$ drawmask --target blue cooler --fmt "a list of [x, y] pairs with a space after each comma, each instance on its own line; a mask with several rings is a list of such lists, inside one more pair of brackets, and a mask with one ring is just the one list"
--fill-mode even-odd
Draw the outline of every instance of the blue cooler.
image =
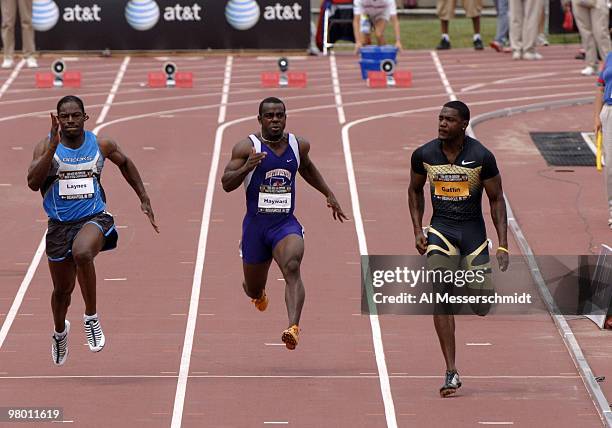
[[380, 64], [382, 60], [390, 59], [397, 63], [397, 58], [396, 60], [398, 49], [392, 45], [378, 46], [369, 45], [361, 48], [360, 49], [361, 60], [359, 61], [361, 69], [362, 79], [366, 80], [368, 71], [380, 71]]

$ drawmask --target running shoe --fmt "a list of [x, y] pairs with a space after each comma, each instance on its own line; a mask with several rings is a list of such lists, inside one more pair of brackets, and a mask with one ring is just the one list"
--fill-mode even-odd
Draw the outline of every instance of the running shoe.
[[266, 310], [268, 306], [269, 300], [265, 292], [263, 289], [261, 297], [254, 299], [251, 300], [252, 302], [258, 310], [262, 312]]
[[84, 322], [84, 326], [85, 330], [90, 351], [95, 352], [99, 352], [104, 348], [105, 344], [105, 337], [98, 319], [92, 319]]
[[444, 385], [440, 389], [440, 396], [444, 398], [455, 393], [462, 385], [460, 378], [457, 371], [446, 371], [445, 377], [445, 381]]
[[70, 324], [68, 320], [65, 320], [65, 331], [66, 333], [62, 339], [58, 339], [54, 333], [52, 336], [52, 346], [51, 351], [52, 359], [54, 364], [60, 366], [64, 364], [67, 358], [68, 354], [68, 335], [70, 328]]
[[289, 350], [294, 350], [298, 344], [299, 338], [299, 326], [294, 324], [290, 327], [284, 331], [283, 331], [281, 339]]
[[441, 38], [440, 42], [436, 47], [437, 50], [446, 50], [451, 49], [451, 45], [450, 41], [443, 37], [444, 38]]
[[494, 40], [490, 42], [489, 46], [493, 49], [498, 52], [502, 52], [503, 46], [501, 43], [495, 40]]
[[473, 45], [475, 50], [483, 50], [484, 48], [483, 43], [481, 38], [475, 38], [477, 39], [473, 40]]

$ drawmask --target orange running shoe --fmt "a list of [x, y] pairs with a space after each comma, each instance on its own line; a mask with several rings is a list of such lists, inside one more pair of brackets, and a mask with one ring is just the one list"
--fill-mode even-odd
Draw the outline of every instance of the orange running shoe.
[[256, 299], [252, 299], [252, 301], [255, 306], [258, 310], [262, 312], [266, 310], [268, 306], [269, 300], [264, 290], [263, 289], [262, 293], [261, 297], [260, 297]]
[[283, 331], [281, 339], [289, 350], [294, 350], [298, 344], [299, 336], [299, 329], [298, 325], [293, 325], [287, 329]]

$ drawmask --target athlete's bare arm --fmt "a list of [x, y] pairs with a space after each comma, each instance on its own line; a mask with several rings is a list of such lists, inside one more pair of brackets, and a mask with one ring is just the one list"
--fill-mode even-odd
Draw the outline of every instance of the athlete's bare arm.
[[231, 192], [240, 186], [248, 174], [258, 166], [266, 156], [265, 152], [257, 153], [250, 140], [242, 140], [233, 147], [231, 158], [226, 166], [221, 180], [224, 191]]
[[156, 223], [153, 210], [151, 206], [150, 200], [136, 166], [130, 158], [124, 153], [116, 142], [107, 138], [98, 138], [98, 142], [100, 150], [104, 156], [116, 165], [117, 165], [123, 176], [128, 183], [135, 191], [141, 202], [141, 209], [148, 218], [155, 231], [159, 234], [159, 228]]
[[[499, 246], [508, 249], [507, 232], [507, 217], [505, 201], [502, 186], [501, 177], [498, 173], [496, 176], [483, 181], [483, 184], [489, 200], [492, 220], [497, 231]], [[497, 250], [496, 255], [501, 271], [505, 271], [508, 267], [509, 261], [508, 253], [501, 250]]]
[[299, 172], [306, 182], [324, 195], [327, 200], [327, 206], [332, 209], [333, 218], [342, 222], [349, 219], [343, 212], [335, 196], [327, 184], [315, 165], [309, 157], [310, 143], [306, 140], [298, 136], [300, 159], [300, 163]]
[[57, 117], [54, 113], [50, 113], [51, 117], [51, 125], [50, 136], [39, 142], [34, 149], [33, 159], [29, 168], [27, 180], [29, 188], [37, 192], [46, 179], [52, 164], [53, 158], [60, 141], [59, 130], [59, 122]]
[[415, 238], [416, 249], [421, 255], [425, 253], [427, 248], [427, 238], [423, 232], [422, 223], [425, 208], [424, 187], [427, 177], [428, 176], [416, 173], [411, 169], [411, 177], [408, 192], [409, 208], [411, 216]]

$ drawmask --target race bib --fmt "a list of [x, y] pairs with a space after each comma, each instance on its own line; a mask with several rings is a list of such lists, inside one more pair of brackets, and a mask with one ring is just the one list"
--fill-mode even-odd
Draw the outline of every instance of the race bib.
[[468, 176], [465, 174], [437, 174], [436, 178], [434, 181], [434, 195], [441, 198], [454, 200], [465, 199], [470, 197]]
[[86, 199], [93, 198], [95, 190], [94, 189], [93, 171], [68, 171], [68, 172], [59, 172], [59, 194], [61, 199]]
[[290, 213], [292, 202], [291, 186], [271, 186], [261, 185], [258, 200], [258, 213]]

